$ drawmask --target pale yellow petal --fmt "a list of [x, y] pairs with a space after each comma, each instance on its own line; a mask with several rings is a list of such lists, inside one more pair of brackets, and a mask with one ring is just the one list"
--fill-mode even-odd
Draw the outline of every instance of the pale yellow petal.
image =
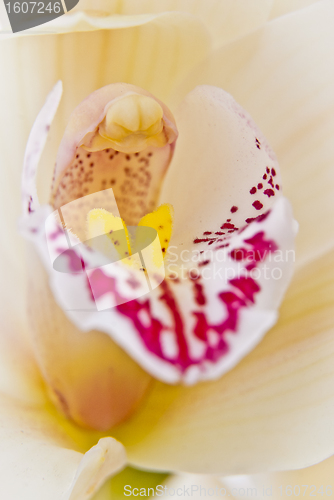
[[334, 456], [316, 465], [298, 470], [287, 471], [265, 474], [261, 474], [226, 477], [220, 480], [228, 492], [233, 492], [235, 498], [239, 500], [245, 497], [247, 491], [247, 496], [257, 500], [268, 498], [275, 500], [302, 497], [308, 498], [313, 497], [318, 499], [331, 497], [334, 493], [333, 473], [334, 461]]
[[294, 11], [301, 9], [319, 1], [320, 0], [274, 0], [272, 9], [270, 15], [270, 19], [281, 16]]
[[108, 477], [118, 472], [123, 469], [126, 463], [126, 456], [122, 444], [113, 439], [107, 437], [102, 439], [85, 454], [80, 463], [72, 482], [68, 496], [68, 500], [89, 500], [100, 488]]
[[223, 44], [246, 34], [264, 24], [268, 19], [273, 4], [272, 0], [232, 0], [158, 0], [123, 0], [121, 9], [121, 13], [127, 14], [172, 11], [181, 11], [190, 13], [201, 19], [205, 24], [212, 36], [215, 44]]
[[117, 434], [127, 448], [130, 462], [147, 468], [227, 475], [306, 467], [331, 455], [334, 450], [334, 370], [333, 366], [334, 346], [334, 254], [333, 252], [297, 274], [283, 304], [279, 322], [266, 336], [264, 340], [235, 368], [216, 382], [202, 383], [192, 388], [172, 387], [157, 383], [150, 394], [144, 407], [131, 421], [118, 429]]
[[332, 215], [334, 208], [334, 170], [332, 165], [334, 152], [334, 66], [332, 62], [334, 45], [334, 3], [330, 1], [320, 1], [309, 7], [277, 19], [266, 26], [241, 40], [213, 53], [212, 57], [190, 77], [181, 94], [185, 94], [196, 84], [203, 83], [217, 85], [228, 91], [251, 115], [269, 141], [279, 160], [283, 181], [283, 192], [292, 202], [295, 216], [301, 226], [297, 242], [297, 253], [300, 262], [309, 260], [327, 250], [333, 244]]

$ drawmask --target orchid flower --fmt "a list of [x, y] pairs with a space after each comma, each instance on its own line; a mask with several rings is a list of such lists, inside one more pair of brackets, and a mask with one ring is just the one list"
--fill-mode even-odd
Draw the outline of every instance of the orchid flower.
[[[73, 12], [49, 26], [62, 34], [32, 35], [28, 37], [2, 35], [0, 53], [6, 76], [0, 82], [3, 101], [1, 125], [3, 229], [2, 281], [8, 285], [2, 294], [1, 404], [3, 473], [0, 486], [6, 498], [91, 499], [109, 477], [119, 472], [127, 463], [147, 470], [232, 475], [305, 467], [332, 455], [332, 381], [333, 234], [329, 229], [333, 201], [332, 140], [332, 72], [328, 54], [334, 43], [332, 30], [333, 4], [326, 0], [277, 18], [293, 8], [283, 2], [238, 2], [239, 10], [226, 1], [189, 9], [181, 4], [175, 12], [154, 12], [146, 2], [124, 2], [122, 7], [98, 5], [105, 15]], [[60, 207], [106, 188], [106, 179], [114, 193], [125, 227], [154, 224], [166, 215], [162, 207], [172, 207], [164, 267], [169, 273], [173, 251], [180, 262], [182, 249], [197, 254], [216, 248], [233, 267], [245, 261], [259, 271], [277, 266], [282, 274], [280, 280], [259, 278], [248, 282], [225, 279], [194, 279], [190, 268], [178, 284], [170, 275], [148, 295], [97, 313], [68, 310], [64, 290], [76, 281], [81, 300], [91, 300], [86, 276], [53, 272], [44, 232], [46, 218]], [[117, 189], [126, 179], [127, 162], [136, 174], [141, 157], [155, 175], [145, 198], [139, 194], [134, 215]], [[14, 233], [20, 211], [19, 190], [23, 151], [32, 123], [41, 109], [30, 136], [24, 163], [22, 232], [31, 242], [25, 268], [21, 238]], [[298, 225], [296, 273], [287, 292], [293, 263], [266, 259], [268, 249], [275, 255], [292, 249], [296, 229], [288, 199]], [[88, 192], [75, 192], [66, 174], [81, 161], [85, 172], [98, 159], [87, 179]], [[147, 126], [132, 129], [119, 122], [120, 115], [129, 125], [129, 108], [156, 119]], [[126, 294], [124, 279], [138, 277], [139, 269], [119, 263], [116, 284]], [[63, 81], [64, 94], [54, 120], [61, 93], [60, 84], [44, 99], [59, 78]], [[214, 264], [204, 260], [194, 264], [204, 272]], [[159, 334], [153, 338], [146, 334], [160, 321]], [[116, 170], [115, 177], [102, 176], [104, 168]], [[52, 171], [57, 158], [54, 182], [50, 192]], [[272, 150], [253, 119], [268, 137]], [[99, 219], [111, 218], [100, 210]], [[25, 292], [28, 283], [28, 316]], [[162, 10], [176, 8], [166, 4]]]

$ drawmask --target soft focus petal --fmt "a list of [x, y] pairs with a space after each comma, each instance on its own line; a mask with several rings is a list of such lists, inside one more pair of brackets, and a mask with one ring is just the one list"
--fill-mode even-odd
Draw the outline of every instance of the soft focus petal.
[[208, 83], [219, 86], [230, 92], [239, 103], [247, 109], [268, 139], [277, 155], [281, 168], [285, 194], [292, 202], [296, 218], [300, 224], [300, 232], [297, 241], [297, 251], [299, 262], [310, 260], [329, 249], [334, 240], [334, 234], [330, 228], [330, 215], [333, 211], [334, 170], [332, 164], [334, 149], [333, 135], [334, 131], [334, 68], [332, 61], [334, 42], [333, 22], [334, 18], [334, 4], [330, 1], [321, 1], [307, 8], [275, 20], [262, 29], [216, 52], [189, 79], [182, 92], [187, 93], [195, 83]]
[[265, 499], [269, 497], [274, 500], [285, 499], [300, 496], [308, 497], [322, 498], [331, 497], [334, 491], [333, 474], [334, 458], [332, 457], [316, 465], [298, 470], [278, 472], [275, 473], [237, 476], [233, 476], [220, 479], [229, 492], [233, 489], [234, 497], [239, 500], [245, 497], [245, 492], [255, 500]]
[[334, 379], [333, 358], [334, 254], [331, 252], [297, 274], [286, 296], [278, 323], [266, 336], [259, 346], [255, 349], [233, 370], [216, 382], [204, 383], [192, 388], [172, 387], [157, 383], [142, 410], [127, 424], [119, 428], [117, 434], [127, 448], [130, 462], [145, 467], [206, 473], [237, 474], [305, 467], [333, 454], [334, 431], [333, 424]]
[[18, 402], [7, 397], [1, 396], [1, 410], [0, 414], [1, 428], [1, 461], [7, 465], [1, 468], [1, 484], [0, 488], [1, 496], [9, 500], [15, 500], [19, 498], [31, 499], [40, 498], [72, 500], [77, 499], [88, 500], [108, 477], [125, 466], [125, 453], [121, 444], [110, 438], [104, 438], [84, 455], [80, 451], [73, 451], [78, 448], [72, 440], [68, 438], [54, 417], [49, 414], [45, 405], [35, 406]]
[[73, 10], [85, 10], [98, 12], [124, 14], [128, 15], [150, 13], [154, 12], [175, 11], [187, 12], [194, 15], [202, 20], [211, 34], [215, 44], [219, 44], [226, 43], [251, 31], [264, 24], [268, 18], [273, 4], [273, 0], [253, 0], [250, 2], [247, 0], [207, 0], [204, 2], [200, 1], [178, 0], [124, 0], [121, 2], [111, 2], [108, 0], [97, 1], [87, 0], [81, 0], [77, 7]]
[[274, 0], [272, 8], [270, 15], [270, 19], [281, 16], [288, 13], [301, 9], [319, 1], [320, 0]]

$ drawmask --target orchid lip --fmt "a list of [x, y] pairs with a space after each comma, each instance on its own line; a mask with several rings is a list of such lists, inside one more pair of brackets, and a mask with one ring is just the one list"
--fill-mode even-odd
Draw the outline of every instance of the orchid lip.
[[[233, 366], [254, 347], [277, 319], [277, 309], [291, 275], [292, 262], [280, 263], [281, 280], [265, 279], [265, 265], [272, 271], [275, 262], [268, 257], [293, 245], [295, 228], [290, 208], [282, 194], [278, 163], [266, 140], [246, 112], [237, 105], [231, 96], [213, 87], [198, 87], [188, 96], [178, 112], [177, 121], [180, 133], [177, 145], [175, 135], [171, 135], [172, 140], [161, 147], [151, 146], [135, 153], [124, 153], [100, 143], [101, 148], [91, 152], [82, 145], [84, 136], [92, 143], [116, 137], [110, 129], [116, 124], [125, 135], [136, 129], [137, 138], [146, 133], [159, 134], [159, 127], [155, 128], [163, 112], [165, 127], [173, 130], [171, 114], [163, 104], [144, 91], [139, 92], [126, 85], [117, 84], [99, 90], [83, 102], [72, 115], [59, 150], [51, 199], [54, 209], [64, 210], [73, 203], [78, 203], [78, 211], [72, 211], [73, 220], [65, 222], [68, 228], [74, 228], [80, 211], [86, 214], [92, 209], [103, 218], [99, 201], [85, 208], [86, 200], [112, 189], [116, 201], [102, 206], [104, 210], [113, 214], [117, 207], [125, 226], [138, 226], [142, 220], [150, 221], [159, 233], [159, 217], [155, 220], [152, 213], [159, 203], [172, 204], [175, 212], [173, 235], [161, 235], [160, 248], [166, 251], [164, 262], [166, 276], [145, 292], [139, 277], [140, 263], [133, 267], [114, 261], [110, 271], [92, 263], [97, 241], [92, 232], [92, 249], [85, 244], [79, 252], [88, 274], [53, 271], [53, 289], [62, 308], [80, 330], [97, 329], [106, 332], [149, 373], [165, 382], [190, 384], [219, 377]], [[206, 203], [218, 202], [225, 207], [221, 214], [216, 206], [210, 213], [203, 204], [203, 216], [197, 214], [198, 202], [191, 187], [198, 179], [192, 174], [177, 183], [176, 173], [183, 171], [196, 168], [204, 192], [207, 183], [216, 185]], [[225, 185], [231, 190], [223, 197], [213, 176], [203, 175], [198, 165], [201, 161], [215, 173], [221, 172], [225, 160]], [[81, 286], [75, 299], [79, 308], [71, 307], [69, 294], [63, 292], [75, 275]], [[59, 255], [67, 251], [66, 243], [54, 226], [51, 248]], [[206, 278], [215, 268], [215, 258], [204, 258], [208, 248], [214, 255], [225, 254], [217, 276]], [[195, 251], [199, 257], [193, 269], [191, 264], [182, 265], [183, 250]], [[74, 232], [81, 242], [88, 240], [85, 214], [82, 224]], [[208, 164], [204, 153], [196, 154], [195, 146], [216, 156]], [[235, 180], [236, 164], [245, 168], [239, 182]], [[234, 276], [218, 275], [225, 268], [237, 272]], [[148, 106], [148, 116], [144, 119], [141, 115], [144, 104]], [[173, 262], [172, 248], [176, 248], [177, 263]], [[188, 214], [187, 223], [181, 231], [184, 214]], [[84, 309], [88, 314], [84, 321], [79, 311]], [[244, 266], [247, 275], [240, 275], [240, 265]], [[121, 110], [130, 110], [128, 116], [121, 116]], [[177, 273], [182, 266], [186, 273]], [[136, 299], [132, 294], [137, 286]], [[184, 120], [188, 113], [192, 119]]]

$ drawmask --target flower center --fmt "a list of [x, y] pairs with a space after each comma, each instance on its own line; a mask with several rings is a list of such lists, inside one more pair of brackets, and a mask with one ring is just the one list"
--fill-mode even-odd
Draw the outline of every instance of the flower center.
[[[79, 198], [83, 198], [80, 210], [85, 211], [85, 196], [112, 188], [116, 200], [119, 213], [126, 224], [133, 226], [137, 225], [142, 217], [151, 212], [156, 208], [162, 182], [172, 157], [177, 136], [177, 130], [173, 116], [166, 106], [144, 90], [125, 84], [113, 84], [95, 92], [76, 109], [70, 119], [58, 152], [51, 201], [54, 208], [59, 208]], [[104, 203], [103, 208], [112, 213], [114, 208]], [[81, 235], [87, 230], [83, 223]], [[85, 220], [91, 207], [86, 210]], [[69, 228], [75, 225], [70, 222]]]
[[129, 94], [112, 102], [108, 108], [104, 119], [99, 125], [98, 129], [94, 134], [88, 133], [84, 138], [81, 147], [90, 152], [98, 151], [104, 148], [111, 148], [124, 153], [134, 153], [142, 151], [149, 146], [158, 147], [164, 147], [168, 142], [168, 138], [164, 132], [163, 117], [163, 110], [160, 104], [154, 99], [145, 95], [135, 94]]

